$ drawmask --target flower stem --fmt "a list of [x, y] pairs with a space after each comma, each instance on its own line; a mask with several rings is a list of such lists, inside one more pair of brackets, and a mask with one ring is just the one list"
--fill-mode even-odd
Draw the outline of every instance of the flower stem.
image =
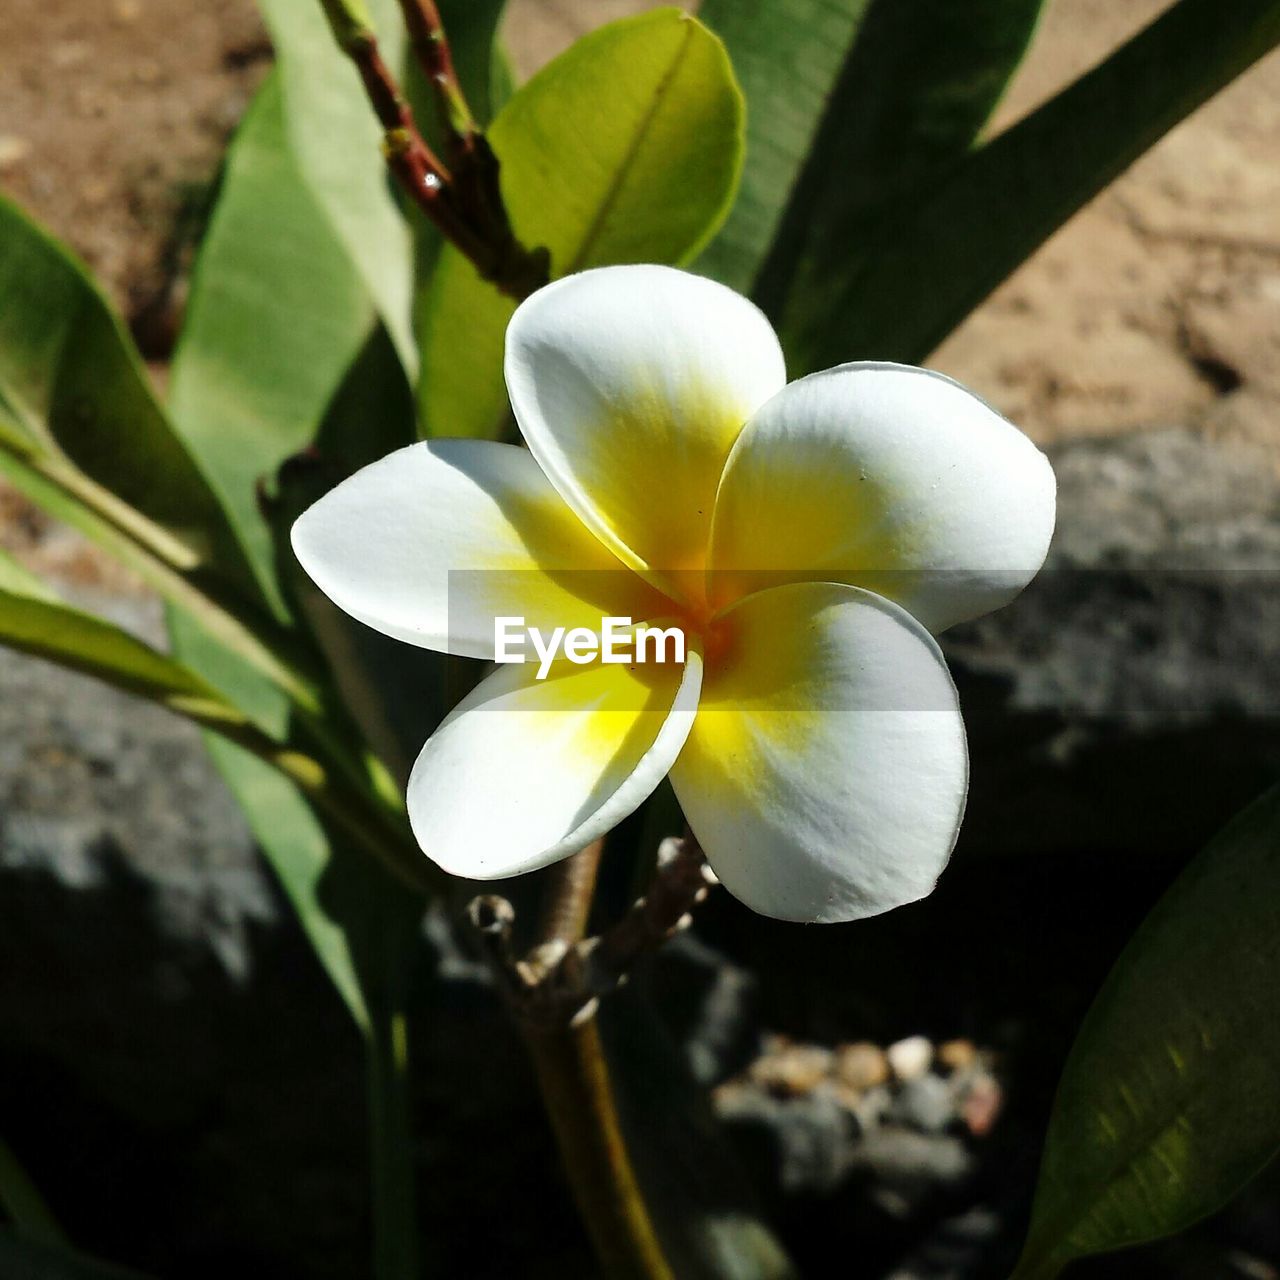
[[415, 1280], [417, 1263], [417, 1250], [412, 1159], [406, 1014], [398, 1003], [389, 1009], [373, 1009], [366, 1039], [366, 1054], [370, 1117], [372, 1183], [374, 1280]]
[[470, 151], [479, 130], [454, 67], [451, 48], [435, 0], [400, 0], [412, 49], [437, 99], [451, 155], [456, 158]]
[[[453, 72], [448, 46], [434, 6], [404, 2], [405, 14], [410, 15], [411, 39], [420, 55], [439, 68], [443, 57], [449, 77], [433, 76], [432, 83], [442, 104], [456, 171], [452, 173], [421, 135], [406, 97], [381, 56], [372, 26], [352, 20], [330, 21], [339, 45], [358, 71], [368, 99], [384, 131], [383, 151], [388, 167], [408, 195], [448, 241], [473, 263], [480, 275], [510, 297], [520, 300], [548, 281], [550, 260], [545, 249], [528, 250], [518, 241], [508, 219], [498, 183], [498, 162], [470, 115]], [[336, 0], [322, 0], [328, 13], [335, 7], [345, 15], [347, 7]]]
[[[611, 1280], [673, 1280], [633, 1169], [621, 1129], [596, 1016], [597, 1002], [552, 1001], [530, 1002], [520, 1020], [546, 1108], [576, 1202], [606, 1276]], [[540, 957], [553, 967], [585, 935], [604, 842], [598, 840], [554, 868], [541, 927], [541, 944], [531, 953], [536, 965]]]
[[664, 1256], [629, 1159], [617, 1114], [593, 1004], [569, 1024], [524, 1027], [542, 1095], [580, 1213], [588, 1230], [605, 1275], [611, 1280], [674, 1280], [674, 1274]]
[[596, 1016], [600, 998], [616, 988], [636, 961], [689, 923], [690, 913], [716, 881], [694, 836], [687, 834], [661, 842], [657, 871], [649, 890], [602, 936], [585, 938], [603, 844], [598, 841], [553, 868], [537, 945], [520, 961], [510, 951], [515, 913], [509, 901], [493, 894], [474, 898], [467, 913], [526, 1040], [573, 1194], [606, 1275], [611, 1280], [672, 1280], [674, 1274], [665, 1256], [629, 1156], [618, 1114]]
[[542, 944], [561, 942], [569, 946], [580, 940], [586, 931], [603, 848], [603, 839], [598, 839], [558, 865], [553, 870], [540, 930]]

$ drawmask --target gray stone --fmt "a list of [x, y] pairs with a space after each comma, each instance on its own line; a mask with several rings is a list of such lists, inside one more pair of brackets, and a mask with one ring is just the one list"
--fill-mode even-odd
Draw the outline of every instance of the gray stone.
[[660, 950], [647, 976], [654, 1004], [677, 1043], [682, 1046], [691, 1076], [704, 1087], [719, 1083], [751, 1060], [758, 1046], [755, 1013], [756, 980], [750, 972], [728, 962], [724, 956], [687, 931], [677, 935]]
[[908, 1081], [901, 1086], [888, 1112], [888, 1120], [927, 1133], [942, 1132], [958, 1120], [956, 1093], [948, 1082], [938, 1076], [930, 1074]]
[[776, 1183], [784, 1193], [830, 1193], [842, 1183], [849, 1169], [859, 1128], [855, 1120], [830, 1093], [819, 1090], [804, 1096], [782, 1099], [749, 1084], [733, 1083], [716, 1091], [716, 1112], [738, 1145], [759, 1155], [757, 1175]]
[[[59, 1209], [75, 1215], [78, 1242], [153, 1274], [193, 1274], [191, 1262], [216, 1250], [228, 1273], [261, 1274], [271, 1258], [294, 1258], [303, 1273], [328, 1278], [359, 1273], [365, 1262], [365, 1135], [358, 1100], [362, 1095], [358, 1038], [291, 917], [194, 728], [162, 710], [40, 661], [0, 650], [0, 1095], [22, 1102], [6, 1111], [5, 1136]], [[136, 1209], [140, 1203], [162, 1228], [151, 1230]]]
[[962, 1183], [974, 1169], [974, 1158], [962, 1139], [948, 1135], [921, 1133], [895, 1125], [885, 1125], [867, 1133], [851, 1152], [848, 1171], [868, 1178], [872, 1198], [890, 1217], [909, 1218], [941, 1190]]
[[968, 846], [1020, 853], [1032, 840], [1040, 851], [1157, 849], [1171, 855], [1189, 852], [1280, 772], [1280, 686], [1271, 670], [1280, 623], [1280, 487], [1273, 456], [1250, 444], [1214, 441], [1182, 429], [1066, 444], [1050, 451], [1059, 483], [1059, 522], [1046, 568], [1013, 605], [943, 636], [970, 728], [974, 788], [963, 837]]

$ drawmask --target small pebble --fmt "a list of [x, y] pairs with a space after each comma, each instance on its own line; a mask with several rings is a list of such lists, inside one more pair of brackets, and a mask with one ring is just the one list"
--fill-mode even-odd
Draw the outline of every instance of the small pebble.
[[974, 1080], [966, 1092], [960, 1105], [960, 1114], [966, 1126], [975, 1137], [985, 1137], [995, 1125], [1003, 1105], [1003, 1094], [1000, 1086], [994, 1077], [983, 1073]]
[[957, 1117], [956, 1101], [949, 1084], [937, 1075], [925, 1074], [904, 1084], [892, 1103], [888, 1118], [915, 1130], [927, 1133], [940, 1133], [946, 1130]]
[[838, 1079], [824, 1079], [815, 1086], [814, 1093], [831, 1098], [845, 1111], [857, 1118], [862, 1107], [863, 1095], [862, 1091], [850, 1088]]
[[0, 172], [22, 162], [32, 151], [31, 143], [25, 139], [14, 135], [0, 135]]
[[902, 1082], [918, 1079], [928, 1072], [933, 1060], [933, 1046], [925, 1036], [912, 1036], [899, 1041], [887, 1048], [886, 1055], [890, 1067], [895, 1078]]
[[1275, 1280], [1280, 1274], [1271, 1264], [1257, 1257], [1239, 1250], [1233, 1250], [1227, 1255], [1227, 1260], [1233, 1272], [1248, 1280]]
[[855, 1115], [864, 1133], [875, 1129], [883, 1123], [892, 1104], [892, 1096], [887, 1085], [876, 1085], [863, 1094], [855, 1111]]
[[88, 205], [100, 205], [106, 202], [112, 194], [113, 189], [109, 181], [101, 178], [92, 178], [81, 185], [79, 192], [80, 198]]
[[869, 1042], [856, 1042], [839, 1047], [836, 1052], [836, 1075], [842, 1084], [853, 1090], [861, 1092], [886, 1082], [890, 1076], [890, 1068], [884, 1052], [880, 1047]]
[[833, 1055], [831, 1050], [816, 1045], [784, 1044], [771, 1047], [750, 1066], [749, 1074], [752, 1081], [775, 1096], [792, 1097], [809, 1093], [832, 1073]]
[[937, 1051], [937, 1060], [941, 1068], [950, 1073], [957, 1073], [969, 1070], [978, 1060], [978, 1051], [972, 1042], [964, 1039], [954, 1039], [941, 1044]]
[[49, 53], [50, 62], [56, 69], [65, 70], [82, 64], [87, 61], [91, 53], [91, 46], [86, 41], [62, 41], [53, 45]]

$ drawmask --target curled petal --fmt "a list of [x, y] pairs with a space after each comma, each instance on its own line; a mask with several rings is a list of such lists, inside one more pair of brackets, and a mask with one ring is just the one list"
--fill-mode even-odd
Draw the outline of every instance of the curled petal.
[[413, 769], [407, 794], [410, 821], [423, 851], [450, 874], [481, 880], [504, 878], [546, 866], [582, 848], [632, 813], [666, 775], [692, 725], [701, 682], [701, 660], [692, 651], [683, 665], [651, 663], [641, 666], [557, 663], [543, 682], [536, 679], [536, 663], [505, 665], [489, 676], [455, 709], [426, 744]]
[[783, 357], [772, 327], [755, 305], [718, 283], [670, 268], [638, 265], [602, 268], [572, 275], [537, 292], [517, 309], [507, 332], [506, 377], [514, 411], [528, 446], [569, 505], [623, 560], [675, 595], [674, 572], [702, 568], [715, 491], [727, 456], [745, 420], [785, 383]]
[[745, 598], [728, 610], [708, 642], [702, 705], [671, 778], [687, 819], [727, 889], [752, 909], [774, 918], [812, 922], [844, 921], [874, 915], [928, 895], [949, 856], [961, 821], [967, 787], [967, 749], [956, 693], [936, 643], [918, 622], [895, 604], [857, 588], [827, 582], [776, 587]]
[[827, 580], [855, 584], [897, 601], [934, 632], [990, 611], [1010, 601], [1042, 566], [1054, 526], [1056, 485], [1049, 462], [1028, 438], [974, 395], [942, 375], [898, 365], [850, 364], [798, 380], [772, 399], [746, 425], [727, 463], [713, 519], [710, 596], [720, 606], [747, 593], [788, 581]]
[[653, 618], [665, 608], [661, 598], [603, 547], [565, 505], [528, 452], [510, 444], [446, 439], [410, 445], [357, 472], [308, 509], [293, 526], [292, 543], [299, 562], [325, 594], [354, 618], [390, 636], [431, 649], [475, 657], [494, 657], [494, 617], [524, 617], [528, 626], [600, 626], [602, 614]]

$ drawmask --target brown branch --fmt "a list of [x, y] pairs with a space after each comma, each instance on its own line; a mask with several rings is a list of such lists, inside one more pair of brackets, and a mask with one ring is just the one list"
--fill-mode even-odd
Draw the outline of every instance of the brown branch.
[[543, 1098], [577, 1205], [607, 1280], [674, 1280], [674, 1273], [665, 1258], [632, 1165], [619, 1121], [596, 1017], [583, 1016], [562, 1027], [524, 1026], [525, 1034]]
[[479, 274], [511, 297], [521, 300], [549, 279], [549, 258], [545, 249], [526, 250], [516, 238], [500, 195], [497, 161], [482, 134], [474, 133], [466, 151], [457, 153], [462, 172], [451, 172], [423, 138], [409, 105], [379, 51], [377, 41], [371, 32], [360, 31], [340, 44], [357, 69], [368, 98], [384, 131], [383, 152], [389, 168], [407, 194], [448, 240], [474, 264]]
[[508, 901], [490, 896], [475, 899], [467, 910], [524, 1034], [576, 1201], [609, 1280], [673, 1280], [633, 1168], [619, 1121], [596, 1017], [599, 997], [620, 984], [637, 961], [689, 922], [689, 913], [716, 881], [697, 842], [690, 833], [663, 842], [658, 853], [658, 866], [651, 888], [602, 936], [583, 940], [600, 859], [600, 841], [556, 866], [538, 943], [522, 961], [510, 958], [509, 943], [514, 913]]
[[409, 36], [410, 45], [436, 98], [452, 154], [456, 158], [472, 152], [479, 130], [456, 72], [451, 49], [438, 8], [434, 0], [400, 0]]
[[586, 984], [593, 995], [599, 996], [619, 985], [642, 956], [656, 949], [677, 932], [690, 924], [692, 909], [705, 899], [709, 889], [718, 882], [706, 862], [704, 852], [690, 831], [685, 836], [665, 839], [658, 849], [658, 870], [647, 895], [637, 900], [621, 919], [592, 943], [582, 944]]
[[[687, 831], [684, 836], [665, 839], [658, 849], [657, 868], [649, 890], [612, 926], [596, 937], [583, 938], [592, 899], [603, 843], [598, 841], [555, 866], [538, 942], [523, 959], [515, 960], [507, 952], [514, 912], [508, 900], [490, 895], [473, 899], [467, 911], [490, 960], [504, 976], [504, 986], [514, 999], [518, 1016], [524, 1024], [563, 1025], [580, 1016], [600, 998], [620, 985], [639, 961], [691, 922], [691, 913], [717, 882], [695, 837]], [[494, 938], [500, 939], [500, 951], [494, 952]]]
[[585, 934], [603, 847], [603, 839], [598, 839], [552, 869], [552, 879], [541, 923], [540, 938], [543, 943], [562, 943], [567, 946], [578, 943]]

